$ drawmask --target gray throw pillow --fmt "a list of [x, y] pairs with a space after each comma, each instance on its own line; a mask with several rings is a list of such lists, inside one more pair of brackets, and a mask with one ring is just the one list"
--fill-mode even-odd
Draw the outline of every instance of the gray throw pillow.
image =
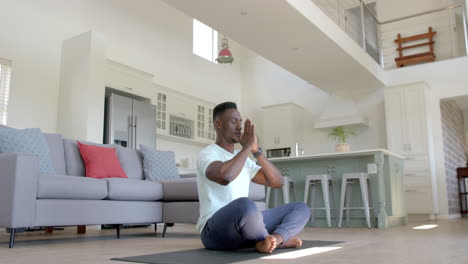
[[39, 158], [40, 169], [40, 173], [44, 175], [52, 175], [56, 173], [54, 169], [50, 158], [49, 149], [45, 137], [39, 128], [35, 128], [25, 129], [20, 130], [5, 126], [0, 126], [0, 153], [26, 153], [34, 155]]
[[172, 151], [158, 151], [153, 148], [143, 145], [139, 145], [143, 156], [143, 167], [144, 175], [146, 180], [154, 181], [180, 178], [176, 165], [175, 158], [175, 153]]

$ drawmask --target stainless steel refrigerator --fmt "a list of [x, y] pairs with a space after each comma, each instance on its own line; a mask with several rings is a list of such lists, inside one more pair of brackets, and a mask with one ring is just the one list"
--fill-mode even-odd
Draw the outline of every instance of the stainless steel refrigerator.
[[155, 148], [156, 146], [156, 108], [154, 105], [128, 97], [113, 93], [109, 93], [106, 97], [106, 101], [104, 139], [104, 143], [115, 144], [134, 149], [139, 148], [140, 144]]

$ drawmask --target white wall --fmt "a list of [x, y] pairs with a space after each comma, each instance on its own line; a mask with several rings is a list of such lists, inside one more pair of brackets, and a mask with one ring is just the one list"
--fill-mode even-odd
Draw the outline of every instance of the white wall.
[[[329, 103], [330, 95], [326, 93], [260, 56], [245, 50], [242, 67], [243, 104], [241, 112], [250, 117], [258, 124], [259, 135], [262, 136], [261, 125], [261, 106], [293, 102], [305, 108], [308, 112], [304, 115], [305, 129], [303, 146], [306, 154], [329, 152], [334, 152], [335, 141], [328, 137], [329, 129], [315, 129], [314, 124]], [[354, 150], [386, 147], [386, 139], [383, 98], [382, 90], [350, 93], [348, 100], [355, 100], [358, 110], [369, 118], [369, 128], [359, 127], [353, 128], [357, 133], [356, 137], [352, 137], [349, 142]], [[339, 113], [341, 105], [331, 106], [337, 108]], [[344, 116], [348, 113], [341, 111]]]
[[6, 1], [1, 0], [2, 9], [9, 10], [1, 15], [4, 22], [0, 36], [0, 57], [12, 60], [12, 73], [8, 125], [21, 128], [28, 127], [39, 127], [48, 132], [56, 131], [59, 84], [60, 61], [62, 41], [87, 31], [93, 30], [103, 34], [109, 42], [107, 58], [156, 75], [153, 82], [214, 102], [219, 102], [227, 100], [241, 101], [240, 78], [240, 47], [234, 41], [229, 42], [236, 61], [233, 65], [220, 65], [212, 63], [192, 54], [192, 18], [168, 6], [160, 1], [140, 0], [136, 6], [133, 1], [117, 0], [73, 0], [69, 1], [51, 0], [36, 1], [32, 0]]
[[92, 29], [105, 35], [109, 43], [108, 52], [108, 58], [155, 75], [154, 82], [161, 85], [216, 103], [227, 100], [240, 101], [241, 97], [240, 90], [240, 47], [233, 41], [228, 42], [236, 62], [231, 65], [225, 65], [215, 64], [192, 54], [192, 18], [167, 5], [163, 1], [141, 0], [136, 5], [134, 1], [120, 0], [82, 0], [81, 20], [83, 29]]
[[0, 5], [2, 9], [2, 28], [0, 36], [0, 57], [12, 60], [12, 74], [8, 114], [8, 125], [19, 128], [34, 127], [39, 127], [46, 131], [51, 132], [56, 131], [59, 74], [62, 40], [69, 38], [79, 33], [79, 12], [80, 8], [79, 1], [75, 0], [66, 1], [56, 0], [37, 1], [33, 0], [27, 0], [11, 1], [1, 0]]
[[447, 0], [414, 0], [410, 1], [400, 0], [377, 0], [377, 11], [379, 20], [386, 21], [419, 13], [447, 6], [448, 2]]
[[[0, 34], [0, 57], [12, 60], [12, 75], [9, 106], [8, 125], [19, 128], [38, 127], [48, 132], [57, 132], [57, 126], [60, 68], [62, 41], [91, 30], [97, 32], [107, 40], [107, 58], [153, 74], [155, 83], [189, 94], [214, 103], [230, 100], [241, 103], [240, 72], [241, 54], [239, 45], [232, 41], [228, 42], [236, 61], [231, 65], [215, 64], [192, 54], [192, 18], [168, 6], [163, 1], [141, 0], [136, 5], [134, 1], [118, 0], [72, 0], [68, 1], [54, 0], [26, 0], [10, 1], [0, 0], [0, 5], [4, 11], [2, 15], [2, 34]], [[172, 149], [185, 154], [185, 148], [176, 143]], [[191, 147], [193, 156], [202, 147]], [[169, 143], [160, 144], [170, 149]], [[60, 131], [73, 131], [69, 128]]]
[[104, 103], [102, 99], [105, 95], [105, 84], [106, 42], [104, 38], [95, 32], [90, 31], [64, 41], [61, 64], [57, 128], [57, 132], [68, 137], [81, 140], [85, 140], [93, 142], [103, 142], [104, 112]]

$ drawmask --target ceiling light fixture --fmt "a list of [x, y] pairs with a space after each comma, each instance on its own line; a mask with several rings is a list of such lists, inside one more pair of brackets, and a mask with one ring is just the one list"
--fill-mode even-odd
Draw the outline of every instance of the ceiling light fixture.
[[222, 43], [221, 47], [222, 47], [221, 51], [220, 51], [217, 59], [216, 60], [217, 62], [221, 64], [227, 63], [231, 63], [235, 60], [234, 59], [230, 50], [229, 51], [228, 39], [224, 37], [223, 38]]

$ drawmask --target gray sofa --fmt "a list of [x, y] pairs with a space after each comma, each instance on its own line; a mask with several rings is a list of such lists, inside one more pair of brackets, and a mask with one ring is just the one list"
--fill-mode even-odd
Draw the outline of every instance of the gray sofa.
[[[51, 159], [57, 175], [39, 175], [39, 159], [30, 154], [0, 154], [0, 227], [7, 228], [10, 232], [10, 241], [9, 246], [13, 248], [16, 231], [20, 228], [58, 226], [93, 225], [109, 224], [117, 226], [117, 237], [119, 237], [120, 225], [127, 224], [158, 223], [165, 223], [163, 237], [167, 228], [175, 223], [196, 223], [199, 215], [198, 195], [195, 177], [191, 177], [157, 182], [145, 181], [143, 173], [142, 156], [139, 150], [134, 150], [112, 145], [94, 144], [101, 146], [116, 148], [119, 160], [129, 179], [117, 178], [97, 179], [86, 177], [83, 161], [79, 152], [76, 140], [66, 139], [58, 134], [45, 134], [49, 149]], [[264, 190], [263, 186], [252, 183], [249, 196], [252, 200], [256, 201], [260, 209], [264, 209]]]

